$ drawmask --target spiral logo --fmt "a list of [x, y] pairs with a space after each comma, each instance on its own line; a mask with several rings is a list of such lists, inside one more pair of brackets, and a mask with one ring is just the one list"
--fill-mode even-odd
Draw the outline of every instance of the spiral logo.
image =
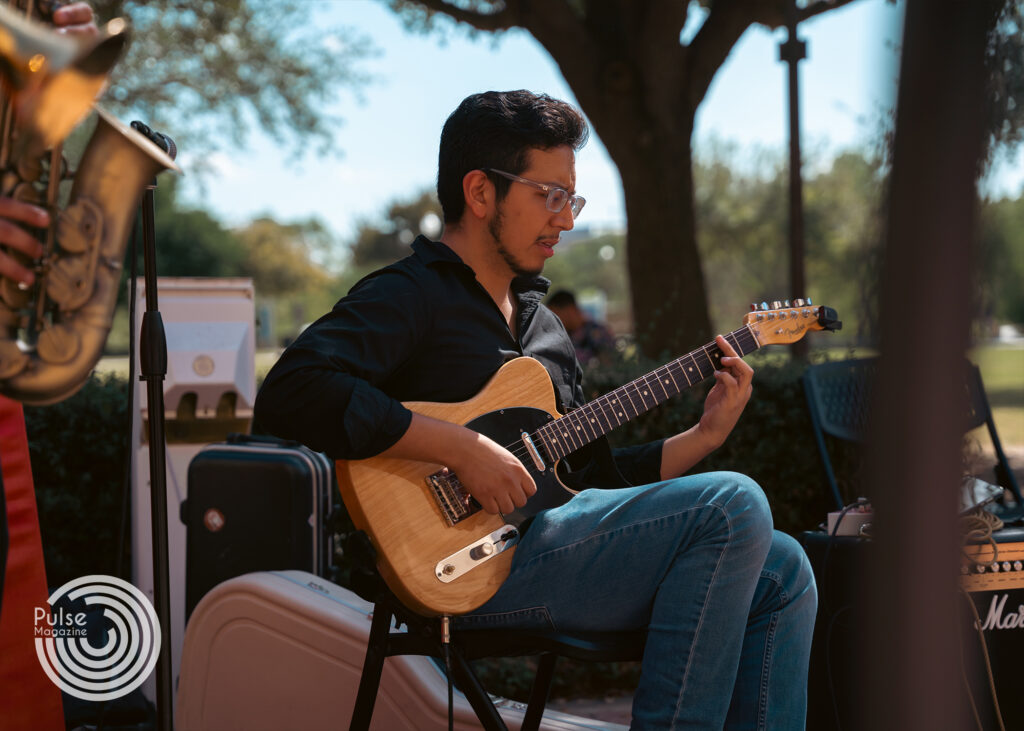
[[[54, 684], [70, 695], [88, 701], [100, 701], [118, 698], [127, 694], [142, 684], [152, 671], [158, 659], [161, 637], [159, 622], [151, 603], [139, 589], [115, 576], [89, 575], [64, 584], [47, 599], [51, 609], [65, 596], [70, 600], [82, 599], [86, 605], [102, 607], [102, 620], [105, 625], [105, 640], [99, 648], [90, 643], [86, 630], [86, 612], [67, 611], [63, 605], [53, 612], [39, 606], [35, 610], [35, 644], [37, 656], [44, 671]], [[90, 631], [93, 636], [103, 636], [104, 632]]]

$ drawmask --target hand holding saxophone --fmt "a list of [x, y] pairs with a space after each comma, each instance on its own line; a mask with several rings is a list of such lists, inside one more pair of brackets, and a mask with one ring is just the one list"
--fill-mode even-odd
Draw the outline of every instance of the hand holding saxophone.
[[[43, 255], [43, 246], [37, 238], [20, 224], [36, 228], [45, 228], [50, 224], [50, 218], [46, 210], [37, 206], [10, 198], [0, 196], [0, 243], [24, 254], [31, 259], [35, 259]], [[25, 266], [23, 262], [5, 251], [0, 251], [0, 275], [27, 286], [34, 282], [35, 276], [32, 270]]]

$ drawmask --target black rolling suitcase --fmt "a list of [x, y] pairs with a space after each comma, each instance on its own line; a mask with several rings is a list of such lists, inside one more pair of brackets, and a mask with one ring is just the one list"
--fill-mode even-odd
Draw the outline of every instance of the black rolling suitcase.
[[329, 578], [333, 560], [333, 538], [326, 526], [335, 504], [337, 489], [331, 460], [298, 444], [265, 437], [230, 435], [227, 442], [206, 446], [191, 460], [188, 471], [188, 498], [182, 506], [181, 517], [186, 526], [186, 621], [201, 598], [219, 582], [250, 572], [294, 569], [303, 570]]

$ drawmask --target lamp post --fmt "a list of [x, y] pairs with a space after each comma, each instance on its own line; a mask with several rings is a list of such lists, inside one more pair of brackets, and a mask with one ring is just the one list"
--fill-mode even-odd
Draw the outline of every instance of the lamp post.
[[[805, 254], [800, 140], [798, 61], [807, 57], [807, 47], [805, 42], [797, 37], [797, 13], [796, 0], [789, 0], [786, 4], [787, 39], [779, 45], [779, 60], [788, 64], [789, 142], [789, 279], [791, 298], [805, 298], [809, 296], [806, 287], [804, 264]], [[800, 340], [793, 345], [792, 352], [794, 358], [806, 359], [808, 351], [807, 340]]]

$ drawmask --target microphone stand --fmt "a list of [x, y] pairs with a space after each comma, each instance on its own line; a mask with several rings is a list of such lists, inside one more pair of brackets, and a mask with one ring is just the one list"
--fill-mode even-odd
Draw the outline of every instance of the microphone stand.
[[[146, 310], [143, 316], [140, 338], [140, 379], [147, 383], [148, 429], [151, 494], [151, 519], [153, 546], [154, 597], [162, 638], [156, 670], [157, 728], [161, 731], [173, 731], [173, 701], [171, 651], [171, 624], [166, 474], [165, 411], [163, 384], [167, 371], [167, 349], [165, 332], [157, 300], [154, 191], [157, 185], [155, 176], [144, 192], [142, 206], [143, 240]], [[169, 137], [153, 131], [143, 123], [135, 121], [131, 126], [174, 157], [177, 149]]]

